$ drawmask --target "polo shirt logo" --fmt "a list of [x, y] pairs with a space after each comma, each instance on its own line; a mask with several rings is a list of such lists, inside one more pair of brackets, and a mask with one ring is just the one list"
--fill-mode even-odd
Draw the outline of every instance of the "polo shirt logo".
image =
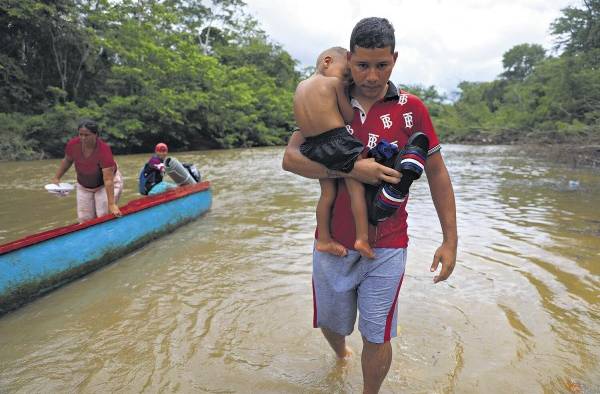
[[380, 118], [382, 121], [384, 129], [389, 129], [391, 128], [393, 124], [391, 120], [390, 114], [389, 113], [381, 116], [380, 117]]
[[367, 147], [370, 149], [374, 148], [377, 144], [377, 140], [379, 136], [380, 135], [372, 134], [374, 133], [369, 133], [368, 136], [368, 140]]
[[347, 124], [349, 125], [346, 125], [346, 128], [349, 134], [352, 135], [354, 134], [354, 130], [352, 129], [351, 125]]
[[403, 105], [405, 105], [408, 101], [408, 95], [406, 94], [401, 94], [399, 95], [398, 104]]
[[403, 115], [405, 123], [405, 127], [410, 129], [411, 128], [413, 127], [413, 119], [412, 112], [407, 112], [409, 113], [404, 113]]

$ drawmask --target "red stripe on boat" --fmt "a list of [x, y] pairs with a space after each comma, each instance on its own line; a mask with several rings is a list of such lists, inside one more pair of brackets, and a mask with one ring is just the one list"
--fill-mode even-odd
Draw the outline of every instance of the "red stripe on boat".
[[[120, 208], [123, 217], [124, 216], [146, 209], [196, 193], [206, 190], [210, 188], [210, 182], [206, 181], [193, 185], [187, 185], [171, 189], [163, 193], [153, 196], [146, 196], [132, 201]], [[106, 215], [83, 223], [70, 225], [31, 235], [15, 241], [10, 242], [0, 246], [0, 255], [28, 246], [30, 246], [44, 241], [87, 228], [97, 224], [116, 219], [111, 213]]]
[[391, 326], [393, 319], [393, 317], [397, 300], [401, 285], [402, 285], [404, 275], [404, 273], [400, 279], [400, 280], [397, 288], [395, 297], [387, 316], [385, 329], [384, 336], [384, 342], [386, 342], [390, 340], [391, 332]]

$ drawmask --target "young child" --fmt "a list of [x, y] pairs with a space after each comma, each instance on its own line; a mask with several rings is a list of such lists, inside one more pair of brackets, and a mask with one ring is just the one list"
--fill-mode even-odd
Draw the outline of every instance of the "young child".
[[[353, 168], [355, 161], [359, 159], [363, 146], [361, 142], [348, 133], [345, 125], [353, 120], [354, 111], [347, 96], [345, 82], [349, 76], [349, 70], [347, 62], [347, 49], [336, 47], [325, 50], [318, 58], [315, 74], [298, 84], [294, 98], [294, 114], [301, 133], [306, 140], [300, 147], [301, 154], [324, 165], [329, 169], [349, 173]], [[318, 237], [316, 245], [317, 250], [340, 256], [347, 255], [346, 249], [332, 238], [330, 232], [330, 214], [336, 195], [336, 179], [320, 179], [321, 194], [317, 207], [317, 221]], [[375, 254], [368, 241], [368, 222], [364, 186], [359, 182], [351, 178], [344, 178], [350, 196], [352, 211], [356, 228], [356, 239], [354, 247], [363, 257], [374, 258]]]

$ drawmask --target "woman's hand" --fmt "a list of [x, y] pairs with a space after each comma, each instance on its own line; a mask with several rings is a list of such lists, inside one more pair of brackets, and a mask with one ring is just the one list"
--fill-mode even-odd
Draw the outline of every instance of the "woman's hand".
[[117, 217], [121, 217], [122, 215], [121, 211], [120, 210], [116, 204], [109, 204], [109, 212], [113, 214], [113, 215]]
[[59, 168], [56, 173], [52, 181], [53, 184], [59, 185], [60, 179], [66, 172], [71, 166], [73, 162], [69, 157], [65, 155], [59, 166]]

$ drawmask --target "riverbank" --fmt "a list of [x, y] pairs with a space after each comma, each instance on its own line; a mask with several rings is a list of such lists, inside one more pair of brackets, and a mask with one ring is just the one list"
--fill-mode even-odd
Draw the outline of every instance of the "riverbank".
[[569, 133], [553, 131], [547, 132], [521, 132], [514, 130], [504, 130], [499, 132], [489, 133], [478, 131], [472, 131], [462, 135], [450, 135], [441, 138], [446, 143], [451, 143], [469, 145], [520, 145], [528, 155], [546, 158], [553, 158], [572, 167], [600, 167], [600, 130], [587, 132]]
[[[460, 135], [442, 135], [441, 140], [446, 144], [479, 145], [519, 145], [530, 155], [547, 158], [555, 158], [573, 167], [600, 167], [600, 131], [570, 133], [553, 131], [549, 132], [521, 132], [514, 130], [504, 130], [497, 132], [487, 132], [474, 130]], [[0, 162], [38, 160], [56, 158], [42, 152], [38, 152], [22, 143], [13, 143], [16, 141], [7, 141], [12, 143], [0, 143]], [[118, 152], [118, 154], [127, 154], [131, 152]], [[194, 151], [207, 149], [192, 149]]]

